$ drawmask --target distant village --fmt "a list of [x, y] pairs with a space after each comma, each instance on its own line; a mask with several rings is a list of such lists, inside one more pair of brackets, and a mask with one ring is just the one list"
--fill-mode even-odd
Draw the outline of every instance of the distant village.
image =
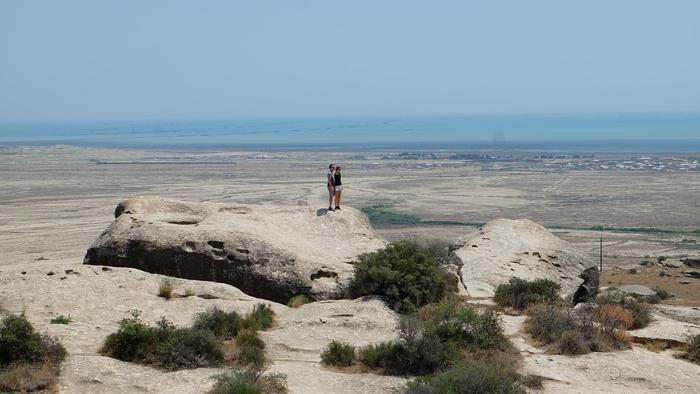
[[[552, 170], [624, 171], [644, 171], [677, 172], [700, 171], [700, 157], [662, 156], [614, 157], [610, 155], [605, 155], [598, 157], [592, 154], [508, 153], [474, 153], [434, 152], [425, 153], [419, 152], [403, 152], [382, 155], [379, 160], [405, 160], [411, 162], [403, 167], [423, 168], [437, 166], [443, 166], [441, 160], [446, 165], [453, 165], [455, 160], [465, 163], [481, 163], [485, 169], [498, 170], [507, 170], [530, 169], [539, 167]], [[376, 158], [363, 157], [367, 160]]]

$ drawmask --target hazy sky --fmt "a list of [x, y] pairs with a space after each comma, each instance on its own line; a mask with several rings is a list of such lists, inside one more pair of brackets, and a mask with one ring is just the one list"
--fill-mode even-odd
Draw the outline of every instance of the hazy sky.
[[275, 1], [259, 0], [237, 1], [67, 1], [0, 0], [0, 120], [131, 119], [292, 116], [421, 115], [442, 114], [700, 111], [700, 0], [511, 1]]

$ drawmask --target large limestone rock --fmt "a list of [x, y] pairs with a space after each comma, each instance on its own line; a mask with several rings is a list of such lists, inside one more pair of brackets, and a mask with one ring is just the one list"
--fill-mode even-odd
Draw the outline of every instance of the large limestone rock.
[[[360, 345], [392, 339], [396, 331], [396, 314], [378, 300], [338, 300], [317, 302], [295, 309], [250, 296], [227, 284], [183, 279], [172, 279], [177, 296], [169, 300], [158, 297], [158, 287], [164, 277], [135, 269], [85, 266], [65, 261], [48, 261], [3, 268], [0, 272], [0, 319], [7, 312], [16, 314], [24, 313], [38, 331], [57, 337], [67, 347], [68, 357], [61, 366], [60, 393], [206, 393], [214, 383], [212, 376], [231, 370], [228, 366], [175, 371], [163, 371], [144, 365], [116, 360], [99, 354], [99, 350], [108, 335], [116, 331], [120, 320], [130, 316], [130, 310], [140, 310], [142, 320], [152, 324], [163, 316], [179, 327], [191, 326], [196, 314], [213, 307], [242, 314], [249, 313], [258, 302], [268, 304], [276, 313], [274, 329], [259, 332], [266, 344], [269, 371], [287, 374], [289, 393], [310, 394], [338, 393], [342, 394], [391, 392], [406, 382], [403, 378], [364, 373], [349, 373], [324, 367], [319, 363], [321, 351], [331, 339], [336, 339]], [[59, 315], [71, 316], [72, 322], [67, 325], [49, 323]]]
[[101, 234], [88, 250], [84, 260], [85, 264], [135, 267], [145, 271], [184, 278], [230, 283], [250, 295], [284, 303], [294, 294], [305, 293], [316, 299], [333, 298], [341, 293], [353, 275], [352, 261], [360, 254], [375, 250], [385, 245], [385, 241], [375, 235], [366, 217], [358, 211], [348, 207], [334, 213], [303, 206], [253, 205], [187, 202], [157, 197], [135, 197], [119, 204], [115, 211], [116, 220]]
[[570, 244], [558, 238], [540, 225], [529, 220], [496, 219], [488, 223], [479, 230], [460, 240], [461, 247], [454, 252], [462, 260], [461, 276], [462, 282], [471, 297], [492, 297], [496, 287], [514, 277], [530, 280], [540, 278], [550, 279], [562, 285], [562, 294], [572, 294], [583, 281], [578, 277], [586, 267], [593, 265], [591, 258]]

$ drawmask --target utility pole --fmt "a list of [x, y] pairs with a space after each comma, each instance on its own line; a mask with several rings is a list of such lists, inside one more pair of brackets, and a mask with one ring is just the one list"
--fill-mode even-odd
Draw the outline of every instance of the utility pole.
[[602, 272], [603, 268], [603, 238], [601, 235], [600, 240], [600, 253], [599, 268], [599, 272]]

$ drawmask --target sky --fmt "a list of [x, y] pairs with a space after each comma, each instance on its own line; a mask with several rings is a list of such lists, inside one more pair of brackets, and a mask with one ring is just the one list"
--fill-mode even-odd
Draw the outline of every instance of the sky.
[[318, 117], [627, 112], [700, 112], [700, 1], [591, 0], [587, 1], [412, 1], [408, 0], [304, 1], [178, 1], [174, 0], [124, 1], [71, 1], [0, 0], [0, 121], [16, 121]]

